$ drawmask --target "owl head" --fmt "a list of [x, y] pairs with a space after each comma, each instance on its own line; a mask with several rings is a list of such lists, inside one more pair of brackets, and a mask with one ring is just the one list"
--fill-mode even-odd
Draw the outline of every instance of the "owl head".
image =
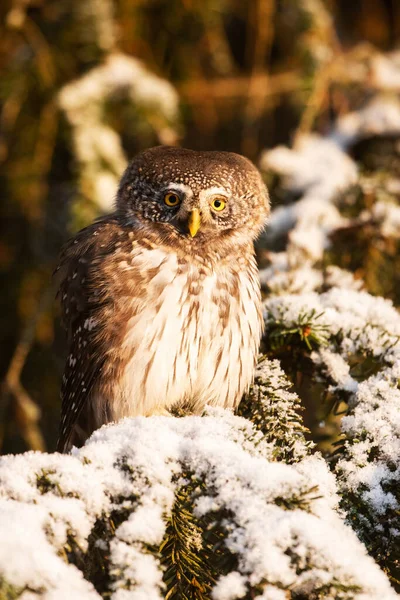
[[117, 211], [127, 223], [134, 222], [144, 226], [148, 224], [156, 224], [161, 234], [164, 230], [197, 243], [212, 238], [233, 235], [254, 239], [263, 227], [270, 210], [268, 193], [258, 170], [248, 159], [235, 153], [214, 151], [194, 151], [177, 147], [159, 146], [147, 150], [137, 155], [130, 164], [123, 175], [117, 197]]

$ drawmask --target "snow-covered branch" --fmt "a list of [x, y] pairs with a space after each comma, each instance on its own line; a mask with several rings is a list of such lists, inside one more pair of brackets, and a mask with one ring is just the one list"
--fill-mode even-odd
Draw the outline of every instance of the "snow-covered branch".
[[103, 63], [91, 70], [80, 78], [64, 86], [59, 94], [59, 104], [64, 112], [71, 127], [74, 153], [80, 167], [80, 187], [86, 198], [91, 200], [96, 207], [97, 213], [111, 211], [120, 177], [127, 163], [120, 136], [107, 118], [107, 105], [112, 102], [124, 100], [128, 105], [132, 122], [124, 125], [128, 128], [140, 119], [142, 128], [145, 123], [153, 131], [161, 144], [172, 144], [176, 143], [179, 118], [178, 95], [173, 87], [169, 82], [150, 72], [139, 60], [121, 53], [113, 52], [106, 57]]
[[[0, 572], [3, 583], [19, 597], [95, 599], [106, 595], [116, 600], [163, 598], [171, 588], [173, 598], [192, 598], [195, 589], [208, 590], [214, 600], [242, 599], [250, 592], [272, 600], [285, 599], [289, 590], [294, 597], [356, 598], [365, 599], [396, 597], [387, 580], [336, 510], [338, 501], [334, 479], [322, 457], [306, 455], [289, 465], [276, 460], [276, 443], [265, 439], [250, 421], [221, 410], [202, 417], [167, 418], [161, 417], [128, 419], [97, 431], [84, 448], [68, 456], [33, 453], [2, 458], [0, 463], [1, 505], [0, 516], [3, 539], [8, 539], [0, 551]], [[264, 374], [269, 381], [282, 377], [274, 364], [270, 372], [265, 362], [256, 384]], [[182, 519], [189, 526], [182, 545], [179, 528]], [[174, 577], [185, 559], [184, 580]], [[278, 410], [289, 399], [284, 396]], [[220, 550], [215, 554], [216, 539]]]
[[[394, 172], [382, 172], [359, 175], [354, 161], [347, 152], [349, 147], [370, 137], [388, 136], [395, 139], [399, 132], [399, 101], [378, 96], [361, 109], [339, 118], [328, 138], [313, 135], [300, 138], [293, 149], [278, 148], [264, 154], [260, 164], [270, 177], [274, 172], [287, 199], [297, 200], [277, 208], [272, 215], [271, 227], [263, 239], [268, 248], [267, 265], [261, 272], [262, 285], [269, 293], [265, 301], [266, 331], [264, 345], [268, 355], [281, 358], [294, 377], [305, 377], [311, 387], [304, 393], [306, 401], [316, 401], [326, 415], [329, 403], [335, 412], [345, 412], [334, 456], [330, 461], [347, 518], [376, 560], [391, 573], [393, 580], [399, 580], [400, 510], [400, 430], [399, 426], [400, 396], [398, 384], [400, 370], [400, 316], [391, 301], [364, 291], [366, 286], [378, 289], [393, 261], [393, 249], [398, 245], [398, 180]], [[369, 258], [365, 282], [360, 278], [364, 257]], [[374, 280], [373, 256], [377, 260], [378, 270]], [[276, 252], [277, 241], [284, 249]]]

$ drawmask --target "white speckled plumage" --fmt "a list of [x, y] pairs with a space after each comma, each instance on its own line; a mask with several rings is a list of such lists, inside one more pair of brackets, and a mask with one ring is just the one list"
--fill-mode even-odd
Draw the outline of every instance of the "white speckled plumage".
[[[256, 168], [243, 157], [229, 153], [199, 153], [180, 149], [160, 147], [141, 153], [130, 165], [122, 180], [117, 200], [117, 210], [82, 231], [66, 247], [60, 260], [60, 289], [64, 318], [69, 333], [70, 353], [66, 366], [62, 390], [63, 405], [59, 449], [66, 452], [72, 444], [79, 445], [100, 425], [127, 416], [161, 414], [170, 411], [201, 413], [206, 404], [235, 408], [252, 380], [262, 326], [260, 289], [252, 242], [262, 228], [269, 211], [268, 195]], [[201, 213], [201, 227], [195, 238], [189, 235], [187, 223], [193, 209]], [[168, 209], [163, 202], [166, 191], [179, 193], [180, 202], [176, 209]], [[211, 203], [215, 196], [227, 203], [224, 211], [213, 211]]]

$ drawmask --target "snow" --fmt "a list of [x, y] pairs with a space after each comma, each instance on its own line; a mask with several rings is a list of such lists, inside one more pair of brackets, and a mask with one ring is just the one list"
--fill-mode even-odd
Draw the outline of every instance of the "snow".
[[260, 169], [265, 170], [271, 170], [283, 177], [285, 187], [295, 192], [306, 192], [307, 199], [314, 198], [330, 202], [336, 194], [357, 181], [357, 169], [355, 163], [339, 148], [335, 142], [315, 134], [304, 134], [298, 138], [294, 150], [281, 146], [263, 153], [260, 160]]
[[384, 237], [390, 237], [399, 239], [400, 235], [400, 207], [393, 202], [382, 200], [378, 200], [373, 206], [371, 210], [372, 218], [380, 223], [380, 229]]
[[[400, 363], [398, 360], [393, 366], [359, 384], [357, 391], [352, 401], [352, 412], [343, 418], [342, 425], [343, 431], [351, 442], [358, 439], [363, 441], [346, 444], [346, 456], [338, 462], [337, 468], [341, 487], [361, 495], [362, 500], [375, 512], [382, 515], [390, 508], [398, 512], [400, 508], [399, 502], [390, 492], [400, 485], [400, 391], [398, 387], [400, 372]], [[372, 462], [370, 455], [372, 447], [377, 450], [377, 457]]]
[[[149, 547], [158, 546], [165, 535], [167, 519], [173, 505], [175, 492], [182, 476], [188, 471], [198, 480], [203, 482], [196, 499], [194, 512], [198, 517], [221, 510], [225, 515], [226, 545], [238, 557], [238, 566], [217, 582], [213, 595], [216, 600], [242, 597], [250, 586], [270, 586], [265, 597], [279, 597], [279, 589], [285, 586], [302, 593], [339, 580], [346, 586], [359, 586], [363, 591], [354, 598], [394, 597], [386, 578], [335, 511], [337, 498], [333, 476], [320, 456], [306, 456], [292, 465], [274, 461], [274, 444], [265, 442], [249, 421], [223, 410], [213, 410], [209, 416], [177, 418], [161, 417], [126, 419], [116, 425], [107, 426], [95, 432], [85, 447], [68, 456], [33, 453], [0, 459], [0, 514], [9, 542], [0, 549], [0, 573], [6, 581], [18, 587], [28, 586], [34, 590], [43, 589], [42, 596], [93, 598], [100, 597], [73, 564], [67, 565], [61, 557], [68, 535], [73, 534], [77, 544], [84, 550], [94, 523], [117, 509], [126, 510], [126, 517], [116, 529], [110, 543], [111, 598], [115, 600], [161, 598], [163, 593], [162, 570], [157, 555], [150, 552]], [[272, 366], [271, 383], [279, 384], [279, 374]], [[264, 364], [259, 372], [268, 374], [268, 366]], [[295, 502], [289, 510], [285, 503]], [[293, 550], [297, 558], [289, 558]]]
[[289, 268], [286, 259], [283, 263], [279, 257], [279, 253], [271, 253], [269, 257], [271, 263], [269, 267], [260, 270], [260, 277], [261, 285], [270, 291], [275, 294], [281, 294], [289, 291], [293, 293], [310, 292], [321, 286], [323, 282], [323, 276], [320, 270], [312, 268], [309, 263], [297, 268]]
[[358, 140], [371, 136], [388, 135], [394, 136], [400, 134], [400, 103], [397, 97], [382, 95], [374, 98], [361, 110], [350, 112], [339, 118], [330, 138], [344, 148], [354, 144]]
[[358, 384], [350, 375], [350, 366], [340, 354], [333, 352], [327, 348], [321, 347], [318, 353], [313, 353], [312, 358], [316, 364], [321, 364], [325, 369], [328, 376], [336, 385], [329, 387], [330, 391], [334, 391], [336, 389], [342, 389], [351, 392], [355, 392]]
[[246, 585], [246, 579], [239, 572], [232, 572], [227, 575], [220, 578], [213, 590], [212, 595], [213, 600], [233, 600], [236, 598], [242, 598], [246, 593], [247, 588]]
[[364, 285], [363, 281], [354, 277], [353, 273], [352, 273], [334, 265], [328, 265], [326, 269], [325, 276], [326, 283], [329, 288], [333, 288], [334, 287], [338, 288], [351, 289], [358, 291], [362, 289]]
[[[260, 160], [260, 167], [264, 172], [273, 171], [281, 177], [283, 188], [302, 196], [298, 201], [290, 205], [277, 207], [272, 213], [264, 239], [272, 241], [279, 235], [288, 234], [288, 242], [286, 250], [287, 266], [280, 275], [271, 278], [267, 285], [273, 290], [283, 289], [294, 292], [309, 291], [321, 284], [321, 274], [315, 273], [313, 266], [322, 259], [325, 250], [329, 244], [329, 234], [335, 229], [348, 225], [348, 220], [341, 216], [339, 210], [334, 204], [339, 195], [357, 181], [358, 175], [357, 168], [353, 160], [332, 140], [324, 138], [316, 134], [305, 134], [299, 137], [295, 147], [290, 149], [281, 146], [263, 153]], [[303, 269], [303, 274], [298, 272], [299, 267]]]
[[23, 503], [23, 510], [20, 503], [11, 499], [2, 498], [0, 502], [0, 526], [4, 542], [0, 546], [0, 574], [12, 585], [23, 588], [27, 586], [35, 590], [45, 588], [46, 592], [41, 596], [47, 600], [52, 597], [52, 592], [57, 591], [57, 598], [83, 598], [91, 600], [99, 597], [90, 583], [85, 580], [81, 572], [71, 565], [66, 564], [56, 553], [54, 548], [46, 534], [46, 527], [48, 519], [48, 507]]
[[375, 56], [372, 62], [372, 78], [376, 86], [381, 89], [394, 92], [398, 92], [400, 89], [400, 53], [398, 50], [393, 52], [385, 54], [379, 54]]

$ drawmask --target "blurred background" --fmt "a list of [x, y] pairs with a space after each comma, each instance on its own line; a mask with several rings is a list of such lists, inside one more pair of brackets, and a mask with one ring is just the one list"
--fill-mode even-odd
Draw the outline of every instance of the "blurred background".
[[[376, 90], [376, 66], [400, 44], [400, 1], [390, 0], [162, 0], [2, 0], [0, 10], [0, 368], [0, 451], [4, 453], [38, 449], [54, 450], [59, 419], [59, 390], [66, 347], [51, 277], [61, 246], [72, 233], [112, 206], [117, 182], [127, 160], [137, 151], [156, 144], [178, 144], [195, 149], [216, 149], [240, 152], [258, 163], [261, 152], [278, 144], [294, 144], [298, 135], [308, 131], [328, 132], [335, 118], [362, 105]], [[277, 205], [281, 200], [278, 194], [272, 199]]]

